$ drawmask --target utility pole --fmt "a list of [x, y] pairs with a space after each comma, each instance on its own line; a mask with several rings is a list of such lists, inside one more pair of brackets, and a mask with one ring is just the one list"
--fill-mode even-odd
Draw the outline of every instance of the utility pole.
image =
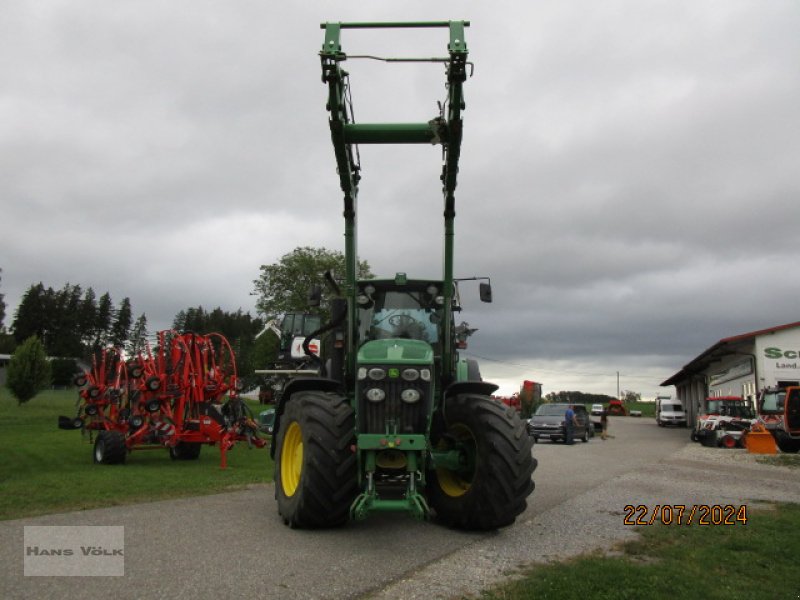
[[619, 371], [616, 372], [617, 380], [617, 398], [620, 399], [620, 395], [619, 378]]

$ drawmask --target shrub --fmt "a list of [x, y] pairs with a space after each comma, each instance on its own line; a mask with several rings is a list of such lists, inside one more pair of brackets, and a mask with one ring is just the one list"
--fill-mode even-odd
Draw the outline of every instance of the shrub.
[[8, 366], [7, 379], [6, 385], [18, 401], [19, 405], [25, 403], [50, 384], [51, 374], [50, 366], [47, 359], [43, 345], [36, 336], [31, 336], [20, 345], [12, 355]]

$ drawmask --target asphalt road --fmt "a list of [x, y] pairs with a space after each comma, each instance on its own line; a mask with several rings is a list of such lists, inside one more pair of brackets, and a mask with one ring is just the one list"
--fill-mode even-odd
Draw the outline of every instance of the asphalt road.
[[[756, 498], [800, 501], [800, 482], [789, 480], [783, 469], [747, 465], [705, 464], [695, 455], [699, 450], [717, 456], [719, 451], [689, 444], [687, 429], [659, 429], [652, 419], [614, 418], [609, 422], [614, 438], [603, 442], [599, 437], [570, 447], [543, 441], [533, 448], [540, 465], [534, 475], [536, 486], [528, 508], [515, 525], [492, 533], [465, 533], [395, 515], [380, 515], [330, 531], [289, 530], [278, 517], [271, 484], [230, 493], [0, 522], [0, 598], [217, 598], [240, 597], [281, 598], [448, 598], [470, 593], [505, 577], [521, 565], [553, 559], [595, 548], [604, 548], [634, 533], [622, 524], [623, 506], [628, 503], [748, 501]], [[23, 572], [23, 527], [27, 525], [122, 525], [125, 529], [125, 577], [24, 577]]]

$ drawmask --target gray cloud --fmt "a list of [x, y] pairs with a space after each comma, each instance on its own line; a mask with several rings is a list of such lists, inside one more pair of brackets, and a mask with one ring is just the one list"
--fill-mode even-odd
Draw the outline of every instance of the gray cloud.
[[[467, 37], [476, 73], [466, 86], [465, 136], [457, 201], [457, 270], [460, 275], [490, 275], [495, 289], [495, 304], [482, 306], [466, 283], [464, 318], [480, 329], [469, 350], [486, 358], [482, 371], [507, 386], [540, 372], [547, 391], [572, 387], [614, 394], [617, 370], [629, 378], [626, 387], [653, 394], [657, 383], [722, 336], [798, 320], [793, 297], [800, 145], [798, 8], [793, 2], [619, 2], [499, 4], [469, 7]], [[341, 8], [314, 1], [290, 8], [245, 1], [232, 4], [161, 3], [12, 6], [0, 26], [0, 157], [0, 263], [10, 322], [21, 293], [33, 282], [60, 287], [68, 281], [133, 299], [134, 312], [146, 312], [153, 325], [165, 327], [180, 308], [196, 304], [251, 310], [257, 268], [302, 245], [342, 248], [341, 200], [324, 112], [325, 89], [319, 78], [320, 21], [463, 18], [464, 3], [407, 3], [402, 7]], [[439, 276], [442, 240], [439, 148], [362, 148], [360, 251], [377, 273]], [[444, 95], [441, 66], [414, 67], [350, 61], [358, 120], [428, 120]], [[443, 31], [415, 32], [409, 36], [346, 31], [342, 41], [350, 53], [442, 55], [446, 38]]]

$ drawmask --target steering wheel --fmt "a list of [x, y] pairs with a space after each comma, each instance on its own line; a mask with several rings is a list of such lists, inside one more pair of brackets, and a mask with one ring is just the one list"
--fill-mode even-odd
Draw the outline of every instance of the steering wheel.
[[415, 318], [409, 315], [405, 314], [396, 314], [389, 317], [388, 322], [392, 327], [399, 328], [407, 327], [407, 326], [420, 323]]

